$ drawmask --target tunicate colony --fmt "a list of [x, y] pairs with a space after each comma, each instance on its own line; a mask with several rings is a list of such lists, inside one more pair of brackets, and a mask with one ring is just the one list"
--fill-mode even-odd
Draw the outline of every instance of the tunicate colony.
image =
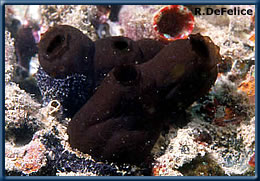
[[68, 126], [69, 143], [72, 147], [89, 154], [97, 160], [121, 163], [128, 163], [139, 164], [147, 160], [163, 126], [169, 124], [167, 118], [173, 113], [180, 114], [195, 101], [209, 91], [217, 77], [217, 65], [221, 59], [218, 48], [210, 39], [199, 34], [190, 35], [187, 39], [180, 39], [167, 44], [151, 39], [146, 39], [135, 41], [121, 36], [104, 38], [93, 42], [79, 30], [67, 25], [59, 25], [49, 29], [43, 36], [39, 44], [39, 61], [41, 66], [37, 74], [38, 83], [45, 102], [55, 99], [59, 100], [63, 107], [64, 116], [72, 118]]

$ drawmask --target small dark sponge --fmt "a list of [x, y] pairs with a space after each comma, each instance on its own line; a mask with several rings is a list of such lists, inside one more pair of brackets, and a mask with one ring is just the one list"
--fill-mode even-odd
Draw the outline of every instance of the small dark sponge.
[[55, 78], [64, 78], [68, 75], [73, 75], [71, 74], [77, 73], [87, 75], [93, 73], [93, 60], [95, 52], [95, 48], [94, 44], [88, 36], [83, 34], [80, 30], [71, 26], [65, 25], [58, 25], [51, 28], [46, 32], [44, 34], [41, 39], [38, 46], [39, 48], [39, 60], [40, 64], [44, 70], [46, 72], [50, 75]]
[[90, 78], [85, 75], [76, 73], [65, 78], [61, 79], [56, 79], [50, 76], [40, 67], [36, 75], [37, 80], [43, 99], [44, 104], [48, 104], [51, 100], [56, 100], [60, 101], [61, 104], [63, 109], [63, 113], [65, 117], [72, 117], [86, 102], [92, 94], [93, 88], [94, 90], [94, 84], [93, 79], [91, 76]]
[[127, 163], [140, 164], [148, 157], [167, 119], [172, 112], [182, 112], [195, 101], [200, 97], [207, 93], [217, 78], [217, 64], [221, 59], [219, 52], [219, 48], [207, 37], [198, 34], [194, 35], [190, 35], [188, 39], [182, 40], [177, 40], [166, 46], [150, 60], [141, 64], [120, 65], [111, 70], [101, 83], [97, 90], [84, 106], [78, 111], [69, 123], [68, 128], [69, 141], [72, 147], [78, 148], [82, 152], [90, 154], [98, 160], [122, 163]]

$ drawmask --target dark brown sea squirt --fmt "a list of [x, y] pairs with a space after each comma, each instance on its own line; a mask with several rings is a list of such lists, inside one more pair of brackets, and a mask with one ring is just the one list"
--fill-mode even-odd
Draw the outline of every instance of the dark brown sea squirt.
[[93, 42], [85, 35], [79, 30], [71, 26], [65, 25], [60, 25], [50, 28], [43, 36], [39, 44], [39, 61], [41, 66], [44, 70], [46, 72], [53, 77], [58, 78], [64, 78], [69, 75], [76, 73], [88, 75], [93, 68], [91, 67], [93, 64], [93, 59], [95, 52], [95, 47]]
[[43, 101], [45, 105], [51, 100], [55, 99], [60, 101], [62, 105], [65, 117], [72, 117], [90, 97], [95, 86], [94, 77], [94, 59], [95, 49], [94, 42], [76, 28], [66, 25], [58, 25], [51, 28], [43, 35], [39, 44], [39, 56], [40, 68], [39, 68], [36, 76], [41, 93], [43, 96]]
[[29, 71], [29, 66], [31, 58], [36, 54], [38, 50], [35, 40], [33, 36], [33, 29], [30, 27], [25, 27], [21, 26], [17, 32], [15, 39], [15, 49], [19, 66], [23, 67], [25, 70]]
[[156, 55], [150, 60], [144, 63], [138, 65], [134, 64], [125, 64], [118, 66], [111, 70], [102, 82], [95, 93], [89, 100], [75, 115], [70, 122], [68, 126], [69, 141], [72, 147], [76, 148], [85, 153], [89, 153], [95, 158], [102, 161], [109, 161], [121, 163], [127, 163], [140, 164], [148, 157], [158, 137], [166, 118], [172, 113], [184, 110], [200, 97], [207, 93], [217, 78], [217, 64], [220, 60], [219, 48], [207, 37], [197, 34], [195, 35], [190, 35], [188, 39], [182, 40], [177, 40], [166, 46]]
[[142, 40], [136, 42], [128, 38], [120, 36], [100, 39], [94, 43], [89, 38], [76, 28], [66, 25], [59, 25], [49, 29], [43, 36], [39, 44], [39, 55], [40, 67], [37, 73], [38, 84], [42, 93], [44, 102], [47, 103], [54, 98], [61, 102], [65, 116], [72, 117], [90, 97], [94, 91], [95, 87], [99, 86], [101, 82], [109, 71], [110, 71], [116, 66], [124, 64], [138, 64], [147, 61], [156, 55], [164, 46], [162, 43], [155, 40], [148, 39]]

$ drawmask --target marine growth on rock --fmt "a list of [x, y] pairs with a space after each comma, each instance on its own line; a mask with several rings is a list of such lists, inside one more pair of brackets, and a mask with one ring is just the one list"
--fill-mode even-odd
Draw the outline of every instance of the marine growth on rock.
[[[255, 31], [255, 5], [107, 5], [5, 5], [5, 160], [5, 176], [152, 176], [255, 176], [255, 49], [254, 37]], [[208, 16], [196, 15], [197, 10], [207, 11], [209, 8], [213, 10], [226, 9], [246, 9], [254, 13], [250, 15], [239, 15], [231, 16], [226, 13], [221, 16], [213, 14]]]

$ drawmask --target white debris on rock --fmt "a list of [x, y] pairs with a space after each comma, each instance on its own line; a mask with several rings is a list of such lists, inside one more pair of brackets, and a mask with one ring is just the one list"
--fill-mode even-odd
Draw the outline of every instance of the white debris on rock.
[[[250, 168], [248, 162], [250, 157], [254, 151], [254, 146], [253, 148], [255, 138], [254, 129], [254, 121], [247, 122], [243, 122], [238, 126], [230, 125], [225, 127], [221, 127], [211, 124], [207, 123], [199, 118], [194, 117], [188, 125], [183, 128], [177, 130], [177, 136], [171, 139], [167, 149], [166, 150], [165, 154], [155, 160], [161, 165], [165, 165], [166, 169], [170, 169], [177, 170], [181, 167], [186, 163], [189, 163], [199, 155], [203, 157], [207, 152], [213, 161], [217, 162], [220, 167], [224, 170], [226, 175], [242, 174], [247, 172]], [[196, 136], [198, 131], [201, 132], [205, 129], [211, 136], [213, 140], [211, 144], [206, 143], [202, 143], [195, 141]]]
[[30, 95], [23, 90], [20, 89], [17, 84], [13, 83], [8, 83], [10, 84], [6, 84], [5, 89], [5, 130], [12, 128], [18, 128], [22, 127], [26, 124], [31, 126], [34, 128], [39, 127], [40, 123], [38, 119], [39, 107], [40, 109], [41, 105], [33, 100]]
[[97, 10], [96, 6], [92, 5], [41, 5], [42, 23], [42, 25], [46, 31], [48, 28], [58, 24], [66, 24], [74, 27], [77, 28], [83, 32], [83, 33], [88, 35], [90, 39], [94, 41], [97, 39], [97, 35], [95, 31], [95, 29], [91, 23], [92, 19], [96, 18], [97, 14]]

